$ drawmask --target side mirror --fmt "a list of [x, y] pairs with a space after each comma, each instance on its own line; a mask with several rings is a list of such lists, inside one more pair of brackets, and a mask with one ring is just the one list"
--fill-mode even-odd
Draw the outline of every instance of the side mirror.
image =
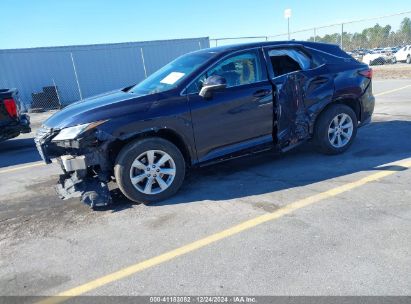
[[227, 83], [225, 78], [221, 76], [215, 75], [208, 77], [205, 81], [199, 95], [205, 99], [209, 99], [213, 97], [213, 92], [218, 91], [224, 90], [227, 86]]

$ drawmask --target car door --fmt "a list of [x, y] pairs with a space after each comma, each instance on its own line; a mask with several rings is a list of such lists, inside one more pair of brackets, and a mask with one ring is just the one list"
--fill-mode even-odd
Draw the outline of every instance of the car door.
[[[191, 111], [198, 160], [201, 162], [210, 160], [250, 148], [272, 144], [272, 131], [273, 119], [272, 115], [273, 103], [272, 86], [268, 78], [266, 69], [262, 57], [262, 48], [237, 52], [221, 59], [195, 80], [187, 89], [187, 96]], [[224, 77], [227, 82], [227, 88], [213, 94], [212, 98], [206, 99], [198, 95], [202, 85], [206, 77], [217, 75]]]
[[396, 55], [398, 61], [404, 61], [406, 60], [407, 52], [408, 47], [407, 46], [401, 49], [400, 50], [398, 53], [397, 57]]
[[277, 137], [276, 140], [279, 148], [284, 151], [289, 149], [309, 138], [312, 128], [312, 123], [318, 111], [332, 100], [334, 92], [334, 77], [330, 72], [326, 64], [313, 60], [312, 55], [301, 46], [278, 47], [266, 48], [264, 50], [269, 72], [269, 76], [274, 86], [275, 94], [274, 112], [275, 114], [274, 131]]

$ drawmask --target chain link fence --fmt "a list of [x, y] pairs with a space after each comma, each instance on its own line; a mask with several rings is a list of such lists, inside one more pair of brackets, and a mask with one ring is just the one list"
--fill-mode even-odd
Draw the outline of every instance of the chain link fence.
[[338, 45], [358, 60], [371, 65], [383, 65], [394, 64], [398, 62], [404, 62], [411, 63], [411, 11], [407, 11], [391, 15], [352, 21], [316, 27], [274, 35], [247, 37], [226, 38], [210, 39], [212, 47], [234, 43], [242, 43], [268, 41], [284, 41], [290, 39], [298, 41], [308, 41], [330, 43]]
[[72, 103], [100, 94], [133, 85], [141, 81], [170, 61], [183, 54], [201, 49], [210, 47], [208, 37], [202, 38], [184, 39], [97, 45], [35, 48], [29, 49], [0, 50], [0, 88], [18, 88], [20, 97], [20, 107], [23, 112], [37, 112], [63, 108]]

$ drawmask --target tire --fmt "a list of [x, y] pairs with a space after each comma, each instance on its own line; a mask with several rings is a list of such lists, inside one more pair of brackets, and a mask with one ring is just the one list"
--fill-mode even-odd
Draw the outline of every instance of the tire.
[[[153, 138], [140, 139], [130, 143], [122, 149], [117, 157], [114, 169], [114, 174], [118, 185], [123, 194], [129, 199], [135, 202], [147, 204], [164, 200], [175, 194], [181, 186], [184, 180], [186, 167], [184, 158], [180, 150], [173, 144], [165, 139]], [[161, 165], [161, 160], [171, 158]]]
[[[317, 120], [314, 132], [314, 140], [318, 151], [328, 155], [336, 155], [345, 152], [351, 145], [356, 136], [357, 131], [358, 119], [351, 108], [342, 104], [333, 104], [322, 113]], [[351, 122], [353, 127], [349, 128], [347, 126], [350, 126], [350, 122]], [[345, 125], [347, 128], [344, 128]]]
[[406, 61], [407, 64], [411, 64], [411, 55], [408, 55]]

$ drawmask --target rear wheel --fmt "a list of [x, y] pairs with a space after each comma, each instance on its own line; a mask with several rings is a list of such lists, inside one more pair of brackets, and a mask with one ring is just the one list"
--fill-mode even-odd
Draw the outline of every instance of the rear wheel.
[[124, 147], [117, 158], [114, 170], [115, 178], [120, 189], [126, 197], [135, 202], [149, 203], [163, 200], [175, 194], [181, 186], [183, 182], [185, 174], [185, 161], [180, 151], [175, 145], [168, 141], [161, 138], [149, 138], [133, 142]]
[[411, 55], [408, 55], [406, 61], [407, 64], [411, 64]]
[[358, 120], [353, 110], [348, 106], [341, 104], [335, 104], [330, 107], [324, 112], [320, 116], [317, 121], [314, 135], [317, 148], [322, 153], [332, 155], [342, 153], [346, 151], [352, 143], [357, 133], [357, 126]]

